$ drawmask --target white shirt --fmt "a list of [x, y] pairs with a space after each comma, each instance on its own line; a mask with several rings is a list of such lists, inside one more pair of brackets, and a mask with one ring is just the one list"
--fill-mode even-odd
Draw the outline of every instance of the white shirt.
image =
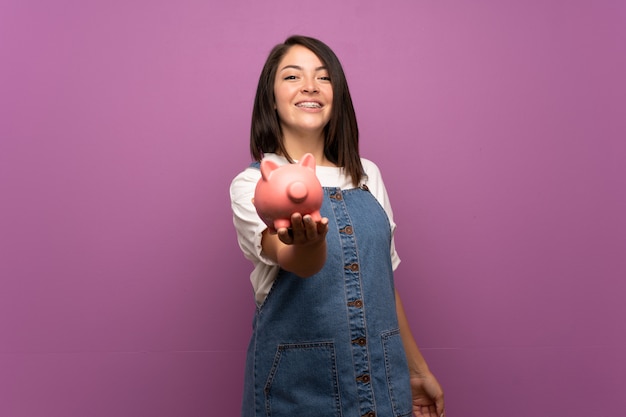
[[[233, 222], [236, 228], [238, 243], [245, 257], [253, 262], [254, 268], [250, 276], [257, 305], [261, 305], [269, 292], [279, 269], [278, 265], [263, 254], [261, 245], [262, 233], [267, 227], [259, 217], [252, 202], [256, 185], [261, 177], [260, 169], [249, 167], [234, 178], [230, 187], [231, 204], [233, 212]], [[369, 190], [387, 213], [391, 227], [392, 236], [396, 228], [390, 203], [379, 168], [371, 161], [363, 158], [361, 160], [366, 175], [359, 185], [366, 184]], [[343, 190], [353, 188], [351, 177], [347, 176], [341, 168], [324, 166], [316, 166], [316, 174], [323, 187], [337, 187]], [[269, 153], [263, 158], [275, 161], [279, 166], [289, 163], [285, 158], [275, 154]], [[391, 252], [392, 268], [396, 269], [400, 262], [392, 237]]]

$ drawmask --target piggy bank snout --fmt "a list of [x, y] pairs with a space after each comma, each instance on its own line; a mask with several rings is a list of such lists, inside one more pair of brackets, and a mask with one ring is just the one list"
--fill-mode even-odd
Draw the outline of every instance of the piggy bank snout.
[[290, 183], [287, 189], [287, 193], [291, 201], [295, 203], [300, 203], [306, 200], [308, 193], [308, 189], [305, 183], [301, 181], [295, 181]]

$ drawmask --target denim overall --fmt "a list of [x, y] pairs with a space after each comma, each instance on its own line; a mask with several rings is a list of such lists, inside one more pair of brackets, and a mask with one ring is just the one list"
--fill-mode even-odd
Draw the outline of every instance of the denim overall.
[[366, 186], [346, 190], [325, 187], [321, 215], [329, 219], [329, 231], [327, 235], [327, 260], [322, 270], [314, 276], [304, 279], [281, 269], [264, 303], [257, 308], [253, 324], [253, 333], [247, 354], [242, 417], [404, 417], [412, 415], [412, 404], [407, 363], [398, 327], [390, 252], [391, 233], [389, 220], [384, 210]]

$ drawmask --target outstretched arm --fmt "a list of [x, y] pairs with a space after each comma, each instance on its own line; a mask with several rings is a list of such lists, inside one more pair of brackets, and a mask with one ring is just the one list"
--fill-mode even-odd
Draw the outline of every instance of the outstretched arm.
[[430, 371], [428, 366], [417, 345], [410, 329], [409, 324], [397, 289], [395, 293], [396, 301], [396, 307], [400, 331], [408, 362], [410, 374], [411, 387], [413, 399], [413, 411], [415, 416], [422, 417], [444, 417], [444, 405], [443, 390], [435, 377]]
[[262, 241], [262, 249], [265, 255], [279, 264], [281, 268], [294, 273], [299, 276], [305, 278], [315, 274], [321, 270], [326, 260], [326, 234], [328, 230], [328, 218], [322, 218], [319, 222], [315, 222], [310, 215], [303, 216], [299, 213], [293, 213], [291, 219], [291, 230], [284, 228], [278, 229], [276, 234], [270, 233], [268, 229], [264, 230]]

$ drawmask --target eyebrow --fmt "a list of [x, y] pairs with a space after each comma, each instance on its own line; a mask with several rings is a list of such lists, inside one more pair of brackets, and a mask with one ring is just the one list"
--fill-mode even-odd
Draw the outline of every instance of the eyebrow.
[[[301, 71], [304, 69], [300, 66], [296, 65], [287, 65], [282, 68], [281, 68], [279, 72], [281, 72], [287, 69], [293, 69]], [[315, 71], [327, 70], [327, 67], [325, 66], [322, 66], [315, 68]]]

